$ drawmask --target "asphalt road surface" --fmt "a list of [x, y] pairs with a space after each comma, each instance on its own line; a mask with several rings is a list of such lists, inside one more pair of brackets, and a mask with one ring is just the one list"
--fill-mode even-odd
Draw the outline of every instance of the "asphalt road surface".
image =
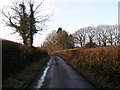
[[44, 69], [43, 74], [35, 83], [34, 86], [34, 88], [95, 88], [89, 83], [81, 76], [68, 65], [64, 60], [57, 56], [51, 56], [50, 60], [46, 68]]

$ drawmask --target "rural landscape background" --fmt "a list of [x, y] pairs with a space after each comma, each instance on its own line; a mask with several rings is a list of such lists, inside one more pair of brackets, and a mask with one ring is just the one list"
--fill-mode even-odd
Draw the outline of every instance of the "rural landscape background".
[[[46, 64], [54, 57], [52, 61], [56, 60], [61, 61], [57, 56], [61, 57], [62, 59], [80, 75], [86, 79], [93, 87], [100, 88], [120, 88], [120, 80], [119, 82], [120, 74], [120, 59], [119, 61], [120, 56], [119, 49], [120, 43], [118, 18], [119, 14], [119, 4], [117, 1], [103, 2], [88, 2], [78, 1], [74, 2], [74, 1], [69, 2], [59, 1], [56, 2], [51, 0], [51, 1], [44, 0], [40, 1], [34, 0], [23, 0], [19, 1], [10, 1], [10, 4], [5, 4], [3, 1], [0, 17], [2, 20], [0, 24], [1, 25], [0, 36], [2, 44], [2, 85], [3, 89], [6, 88], [30, 88], [35, 80], [37, 76], [38, 78], [39, 73], [45, 71], [42, 69], [50, 65]], [[53, 67], [51, 63], [51, 68]], [[57, 68], [57, 64], [56, 65]]]

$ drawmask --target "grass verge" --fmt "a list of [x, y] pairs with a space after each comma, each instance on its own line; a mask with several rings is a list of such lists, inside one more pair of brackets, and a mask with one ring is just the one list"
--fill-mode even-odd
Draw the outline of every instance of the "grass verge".
[[28, 66], [27, 66], [21, 71], [13, 75], [6, 79], [4, 83], [3, 84], [3, 88], [28, 88], [29, 84], [33, 81], [34, 81], [36, 77], [40, 71], [46, 64], [49, 59], [49, 57], [45, 57], [47, 58], [44, 58], [35, 62], [33, 62]]

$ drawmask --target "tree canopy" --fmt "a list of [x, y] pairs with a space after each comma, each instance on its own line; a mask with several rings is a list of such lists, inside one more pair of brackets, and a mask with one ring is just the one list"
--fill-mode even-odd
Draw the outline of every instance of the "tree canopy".
[[53, 51], [67, 49], [75, 47], [74, 46], [74, 39], [72, 35], [68, 35], [68, 33], [64, 30], [61, 29], [63, 28], [58, 28], [57, 32], [56, 30], [55, 30], [47, 36], [47, 37], [44, 43], [44, 47], [50, 52]]
[[[34, 0], [32, 1], [33, 0], [29, 0], [27, 1], [17, 2], [13, 2], [12, 6], [8, 7], [10, 8], [3, 9], [2, 13], [6, 18], [5, 23], [6, 21], [7, 26], [9, 26], [15, 29], [15, 32], [19, 33], [19, 34], [22, 38], [23, 39], [23, 43], [26, 45], [28, 45], [32, 47], [33, 42], [34, 38], [34, 35], [40, 31], [42, 31], [46, 25], [45, 24], [47, 20], [48, 22], [50, 15], [46, 14], [41, 14], [41, 15], [38, 13], [42, 13], [38, 11], [39, 8], [42, 9], [43, 0], [42, 2], [41, 0], [36, 8]], [[7, 10], [9, 9], [12, 11]]]

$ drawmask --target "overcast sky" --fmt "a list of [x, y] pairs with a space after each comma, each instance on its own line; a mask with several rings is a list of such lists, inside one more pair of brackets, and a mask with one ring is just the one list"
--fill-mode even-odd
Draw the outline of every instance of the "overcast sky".
[[[44, 3], [44, 8], [47, 10], [44, 12], [53, 12], [53, 14], [51, 18], [51, 22], [50, 20], [47, 24], [48, 25], [47, 30], [43, 31], [40, 35], [36, 35], [34, 42], [34, 46], [38, 46], [42, 44], [42, 43], [46, 37], [48, 33], [49, 33], [53, 30], [57, 30], [60, 26], [61, 27], [65, 30], [70, 34], [74, 33], [74, 32], [83, 27], [92, 26], [97, 26], [102, 24], [109, 25], [113, 25], [118, 24], [118, 0], [45, 0]], [[23, 42], [22, 41], [18, 34], [12, 34], [11, 36], [12, 31], [11, 28], [5, 26], [5, 24], [2, 20], [3, 17], [0, 13], [0, 38], [1, 38], [14, 41], [21, 42]], [[10, 5], [11, 1], [12, 0], [2, 0], [0, 7], [1, 11], [3, 9], [5, 5]], [[34, 0], [38, 2], [39, 4], [40, 0]]]

